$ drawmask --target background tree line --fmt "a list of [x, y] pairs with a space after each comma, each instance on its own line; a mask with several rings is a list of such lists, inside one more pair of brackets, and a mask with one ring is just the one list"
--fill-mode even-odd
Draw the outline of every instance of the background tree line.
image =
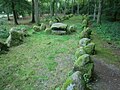
[[19, 24], [18, 23], [17, 19], [19, 19], [19, 16], [22, 15], [22, 17], [29, 16], [31, 15], [32, 17], [31, 22], [34, 23], [39, 23], [40, 21], [39, 17], [42, 15], [47, 14], [50, 16], [57, 16], [58, 14], [62, 14], [64, 15], [73, 13], [72, 14], [80, 15], [78, 14], [87, 14], [92, 16], [94, 21], [95, 21], [96, 19], [97, 23], [101, 23], [101, 18], [105, 18], [110, 20], [115, 21], [119, 20], [120, 12], [120, 0], [30, 0], [32, 1], [24, 0], [0, 0], [0, 13], [5, 12], [8, 18], [9, 21], [10, 19], [9, 14], [13, 14], [13, 19], [15, 24]]

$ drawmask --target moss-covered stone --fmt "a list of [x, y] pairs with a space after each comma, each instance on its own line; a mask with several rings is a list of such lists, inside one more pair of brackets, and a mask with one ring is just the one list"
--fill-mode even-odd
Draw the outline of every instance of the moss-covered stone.
[[86, 46], [87, 45], [91, 42], [91, 39], [87, 38], [82, 38], [79, 42], [79, 46], [82, 47]]
[[24, 38], [24, 32], [21, 31], [17, 31], [15, 28], [11, 28], [10, 33], [9, 31], [9, 36], [6, 41], [7, 46], [10, 47], [12, 46], [16, 46], [22, 43]]
[[47, 33], [51, 33], [52, 32], [51, 28], [46, 28], [45, 31]]
[[88, 26], [88, 22], [85, 18], [82, 22], [82, 28], [83, 28]]
[[68, 32], [75, 32], [76, 30], [75, 26], [73, 25], [68, 27]]
[[84, 51], [83, 47], [81, 47], [77, 49], [75, 53], [75, 56], [78, 58], [83, 55], [86, 54], [85, 49]]
[[53, 25], [52, 23], [51, 29], [53, 30], [60, 31], [58, 30], [67, 31], [67, 29], [68, 25], [63, 23], [54, 23]]
[[52, 26], [53, 22], [54, 21], [49, 21], [49, 26]]
[[35, 26], [37, 25], [33, 26], [33, 30], [36, 32], [37, 32], [41, 31], [40, 26]]
[[59, 22], [62, 20], [58, 17], [55, 17], [55, 19], [58, 23]]
[[84, 27], [83, 31], [80, 33], [80, 38], [90, 38], [91, 32], [92, 32], [89, 27]]
[[89, 55], [87, 54], [85, 54], [81, 56], [75, 61], [74, 66], [74, 71], [80, 71], [81, 72], [83, 76], [85, 81], [88, 82], [92, 79], [92, 77], [94, 69], [94, 64]]
[[72, 17], [75, 15], [71, 14], [68, 16]]
[[66, 31], [62, 31], [58, 30], [60, 31], [54, 30], [52, 30], [52, 34], [61, 35], [66, 35], [68, 33]]
[[40, 30], [45, 30], [46, 28], [46, 26], [43, 22], [40, 27]]
[[77, 71], [71, 75], [65, 82], [63, 85], [61, 90], [87, 90], [85, 82], [83, 77], [81, 73], [82, 72]]
[[86, 65], [85, 70], [85, 74], [84, 72], [83, 77], [85, 81], [86, 83], [87, 81], [87, 83], [92, 80], [93, 76], [94, 68], [94, 63], [90, 63]]
[[89, 54], [93, 55], [95, 52], [95, 43], [89, 43], [89, 44], [83, 47], [86, 53]]

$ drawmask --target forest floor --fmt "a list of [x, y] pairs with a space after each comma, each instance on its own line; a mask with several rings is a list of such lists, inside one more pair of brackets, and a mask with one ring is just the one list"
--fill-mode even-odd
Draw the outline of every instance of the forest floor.
[[[17, 90], [15, 89], [22, 90], [54, 90], [58, 87], [62, 85], [67, 77], [70, 73], [73, 67], [73, 63], [76, 59], [74, 54], [78, 46], [79, 38], [79, 33], [82, 31], [80, 26], [81, 18], [82, 17], [77, 16], [63, 22], [66, 23], [70, 25], [75, 24], [77, 27], [77, 32], [74, 33], [70, 35], [62, 35], [64, 36], [46, 34], [45, 32], [41, 32], [34, 34], [33, 34], [25, 39], [24, 43], [16, 47], [12, 47], [8, 53], [0, 55], [0, 90]], [[104, 41], [97, 35], [95, 31], [93, 31], [92, 36], [92, 41], [96, 43], [96, 48], [97, 54], [93, 56], [92, 57], [95, 63], [95, 78], [92, 84], [94, 89], [95, 90], [120, 90], [120, 56], [119, 49], [113, 47]]]

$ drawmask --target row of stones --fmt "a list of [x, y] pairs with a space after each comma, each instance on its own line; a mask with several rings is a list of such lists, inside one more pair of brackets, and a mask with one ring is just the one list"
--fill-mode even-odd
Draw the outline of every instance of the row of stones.
[[82, 23], [83, 27], [83, 31], [80, 34], [79, 48], [77, 50], [75, 54], [77, 60], [74, 62], [74, 66], [72, 71], [73, 71], [72, 75], [68, 77], [64, 84], [62, 86], [61, 90], [91, 90], [88, 84], [92, 79], [93, 75], [94, 68], [94, 64], [93, 60], [92, 60], [90, 55], [96, 54], [95, 53], [95, 45], [92, 41], [91, 43], [90, 35], [91, 37], [91, 32], [93, 32], [89, 29], [88, 24], [88, 16], [83, 16], [83, 18], [84, 18]]
[[69, 26], [66, 24], [60, 23], [60, 22], [68, 19], [74, 16], [72, 15], [74, 14], [69, 14], [71, 15], [67, 15], [63, 17], [57, 17], [52, 20], [49, 21], [49, 25], [47, 25], [43, 23], [42, 22], [40, 26], [35, 25], [34, 27], [33, 25], [34, 34], [36, 32], [45, 31], [47, 33], [57, 34], [60, 35], [69, 34], [76, 31], [76, 29], [74, 25], [70, 26]]
[[[5, 43], [0, 42], [0, 52], [4, 51], [8, 51], [9, 49], [8, 48], [12, 46], [16, 46], [22, 43], [23, 43], [24, 38], [27, 36], [29, 36], [28, 31], [26, 28], [20, 28], [14, 27], [10, 29], [9, 33], [9, 37], [7, 39]], [[37, 32], [43, 30], [45, 30], [45, 32], [52, 32], [50, 31], [51, 29], [50, 28], [46, 28], [47, 26], [43, 23], [42, 22], [41, 26], [33, 26], [34, 31]], [[69, 15], [67, 15], [63, 17], [62, 16], [60, 20], [60, 17], [55, 18], [54, 20], [49, 22], [49, 26], [52, 26], [50, 25], [54, 22], [52, 21], [60, 22], [62, 19], [62, 21], [68, 19], [74, 15], [71, 14]], [[74, 28], [75, 27], [70, 27], [71, 32]]]

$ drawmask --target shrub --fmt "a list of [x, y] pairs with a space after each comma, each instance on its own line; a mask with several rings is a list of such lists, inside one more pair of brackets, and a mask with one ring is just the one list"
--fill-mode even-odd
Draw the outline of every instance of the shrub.
[[7, 38], [9, 35], [8, 28], [5, 26], [0, 26], [0, 38]]

